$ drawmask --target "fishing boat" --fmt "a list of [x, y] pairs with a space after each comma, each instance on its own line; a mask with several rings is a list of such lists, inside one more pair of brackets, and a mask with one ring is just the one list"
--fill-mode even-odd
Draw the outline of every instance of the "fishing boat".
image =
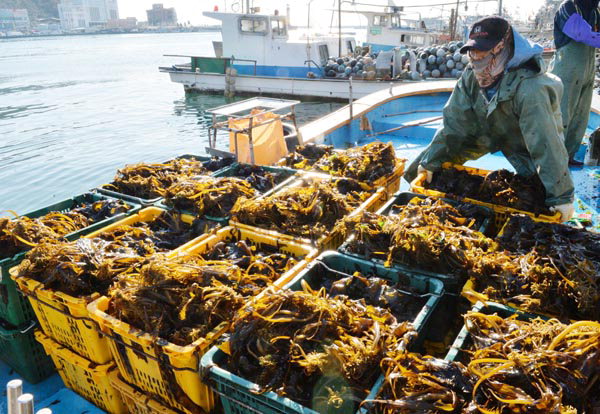
[[368, 23], [367, 28], [367, 38], [363, 45], [368, 47], [374, 52], [387, 51], [399, 46], [409, 48], [413, 48], [426, 47], [431, 45], [443, 43], [444, 37], [448, 38], [448, 36], [436, 30], [428, 29], [425, 22], [420, 19], [411, 19], [406, 17], [405, 13], [401, 12], [401, 7], [391, 5], [380, 11], [358, 11], [354, 12], [364, 15], [367, 19]]
[[[412, 159], [424, 148], [428, 145], [441, 122], [442, 110], [448, 99], [454, 86], [453, 81], [441, 81], [434, 83], [416, 83], [400, 85], [385, 89], [364, 97], [341, 109], [325, 116], [300, 128], [299, 133], [303, 142], [325, 143], [340, 149], [376, 141], [392, 142], [399, 157]], [[57, 374], [36, 385], [25, 383], [23, 387], [24, 391], [33, 393], [36, 400], [36, 407], [50, 407], [54, 413], [97, 413], [104, 412], [71, 391], [65, 388]], [[587, 212], [591, 215], [592, 227], [598, 230], [600, 223], [598, 214], [600, 210], [600, 167], [592, 165], [571, 170], [576, 184], [576, 208], [579, 213]], [[468, 165], [487, 169], [512, 168], [500, 154], [490, 154], [476, 161], [469, 162]], [[588, 127], [587, 133], [590, 134], [600, 127], [600, 98], [595, 97]], [[4, 384], [19, 376], [7, 365], [0, 362], [0, 383]], [[588, 145], [582, 145], [577, 157], [583, 159], [585, 152], [589, 153]], [[3, 398], [0, 402], [0, 411], [6, 412], [6, 402]], [[407, 189], [409, 183], [403, 182], [400, 188]]]
[[[407, 82], [402, 80], [389, 81], [382, 77], [369, 80], [346, 77], [328, 77], [325, 68], [332, 56], [351, 56], [357, 47], [356, 38], [342, 35], [341, 28], [337, 35], [312, 33], [311, 31], [291, 30], [286, 15], [254, 13], [255, 9], [249, 9], [244, 13], [220, 12], [203, 12], [205, 16], [221, 21], [222, 42], [213, 42], [215, 56], [166, 55], [172, 57], [187, 58], [189, 63], [175, 64], [169, 67], [159, 67], [160, 71], [169, 75], [172, 82], [182, 84], [185, 91], [250, 95], [263, 95], [291, 97], [305, 97], [346, 100], [360, 98], [393, 84]], [[376, 51], [397, 49], [397, 53], [388, 58], [387, 67], [394, 66], [391, 78], [401, 71], [401, 58], [407, 47], [430, 45], [440, 40], [439, 33], [409, 26], [407, 19], [404, 25], [400, 25], [399, 12], [392, 10], [383, 13], [364, 12], [368, 19], [368, 44]]]

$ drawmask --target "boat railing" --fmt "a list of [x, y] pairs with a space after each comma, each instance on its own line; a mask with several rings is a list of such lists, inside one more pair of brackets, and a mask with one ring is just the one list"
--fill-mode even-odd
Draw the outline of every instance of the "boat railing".
[[[166, 54], [165, 57], [179, 57], [190, 58], [191, 60], [190, 70], [193, 72], [215, 73], [226, 74], [226, 69], [237, 62], [249, 62], [253, 64], [253, 71], [255, 76], [257, 73], [257, 60], [249, 59], [235, 58], [234, 56], [228, 57], [199, 56], [187, 55], [178, 55]], [[201, 70], [201, 68], [205, 68], [205, 70]]]
[[315, 65], [317, 69], [319, 69], [320, 70], [322, 75], [324, 75], [324, 72], [322, 67], [313, 60], [311, 58], [310, 60], [306, 60], [305, 59], [304, 64], [308, 66], [309, 70], [311, 68], [311, 64]]

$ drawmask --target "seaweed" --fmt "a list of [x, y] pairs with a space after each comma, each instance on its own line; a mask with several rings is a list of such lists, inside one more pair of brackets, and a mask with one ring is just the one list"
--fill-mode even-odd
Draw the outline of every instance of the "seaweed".
[[209, 172], [200, 161], [179, 158], [163, 163], [148, 164], [144, 163], [126, 166], [119, 170], [111, 183], [103, 185], [102, 188], [145, 199], [149, 199], [163, 197], [168, 187], [180, 181], [199, 175], [206, 174]]
[[415, 334], [410, 323], [398, 321], [387, 309], [369, 305], [363, 300], [353, 300], [344, 295], [329, 296], [323, 288], [315, 292], [304, 282], [302, 291], [267, 291], [236, 317], [233, 323], [234, 329], [230, 339], [231, 356], [228, 363], [229, 370], [260, 386], [259, 392], [273, 391], [319, 412], [353, 412], [375, 381], [379, 373], [378, 366], [387, 351], [396, 345], [401, 338], [408, 340]]
[[251, 186], [259, 192], [264, 193], [270, 190], [285, 180], [288, 176], [287, 172], [283, 171], [270, 171], [263, 167], [255, 165], [241, 164], [236, 166], [234, 172], [233, 177], [243, 179], [248, 182]]
[[330, 154], [326, 154], [317, 161], [314, 165], [313, 170], [327, 173], [333, 176], [346, 177], [373, 184], [378, 179], [392, 174], [397, 166], [397, 161], [393, 145], [389, 143], [374, 142], [361, 147], [352, 148], [342, 151], [336, 151]]
[[297, 186], [287, 187], [267, 197], [250, 200], [246, 199], [240, 199], [232, 210], [232, 218], [241, 223], [277, 231], [281, 233], [317, 240], [322, 236], [329, 234], [339, 220], [353, 211], [372, 194], [372, 190], [367, 189], [355, 180], [345, 179], [330, 180], [304, 183], [304, 186]]
[[189, 211], [199, 216], [224, 217], [228, 216], [239, 197], [243, 197], [252, 198], [258, 194], [247, 181], [231, 177], [218, 178], [208, 177], [201, 177], [196, 180], [188, 180], [179, 182], [169, 187], [165, 193], [165, 203], [169, 206], [181, 211]]
[[267, 271], [257, 260], [246, 268], [241, 267], [227, 260], [210, 261], [196, 255], [187, 255], [173, 258], [161, 255], [157, 255], [148, 259], [138, 274], [121, 277], [110, 290], [109, 295], [110, 301], [108, 313], [138, 329], [178, 345], [185, 346], [205, 336], [223, 322], [229, 323], [250, 297], [254, 297], [280, 277], [279, 273], [272, 268]]
[[531, 212], [535, 214], [543, 214], [548, 215], [552, 213], [545, 204], [546, 191], [538, 175], [527, 177], [517, 175], [507, 170], [499, 170], [488, 173], [485, 177], [472, 174], [466, 171], [453, 168], [448, 168], [434, 173], [431, 183], [424, 183], [425, 188], [442, 192], [448, 197], [469, 198], [483, 202], [509, 207], [523, 211]]
[[127, 211], [132, 208], [121, 200], [108, 199], [84, 204], [66, 212], [50, 212], [38, 218], [20, 217], [15, 214], [15, 219], [4, 217], [0, 218], [0, 260], [32, 248], [45, 239], [60, 240], [70, 233], [80, 230], [105, 219]]
[[309, 143], [305, 145], [296, 147], [295, 151], [284, 158], [284, 165], [291, 168], [308, 170], [323, 156], [332, 154], [334, 150], [332, 146]]

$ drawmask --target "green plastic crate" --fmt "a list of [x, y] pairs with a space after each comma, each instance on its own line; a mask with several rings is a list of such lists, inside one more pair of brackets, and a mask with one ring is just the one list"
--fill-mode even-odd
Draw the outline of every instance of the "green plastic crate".
[[[453, 275], [433, 272], [422, 269], [418, 269], [394, 262], [390, 268], [400, 272], [415, 272], [422, 275], [443, 281], [446, 291], [452, 293], [457, 293], [462, 287], [461, 279]], [[377, 214], [384, 215], [389, 215], [393, 213], [393, 206], [398, 205], [406, 205], [415, 197], [428, 198], [425, 196], [407, 192], [401, 192], [396, 194], [382, 207], [377, 212]], [[493, 225], [494, 213], [491, 209], [481, 206], [473, 206], [474, 210], [478, 212], [476, 219], [476, 225], [483, 234]], [[380, 265], [384, 265], [384, 260], [369, 257], [356, 253], [350, 251], [348, 247], [353, 240], [355, 236], [351, 235], [338, 249], [338, 251], [348, 256], [370, 261]], [[444, 199], [442, 200], [452, 205], [457, 205], [457, 201]]]
[[[550, 319], [549, 317], [525, 312], [494, 302], [478, 302], [473, 306], [472, 311], [488, 314], [492, 314], [496, 313], [501, 317], [506, 318], [516, 314], [517, 315], [517, 319], [525, 321], [540, 318], [546, 320]], [[449, 361], [458, 361], [462, 356], [464, 350], [468, 349], [471, 340], [470, 335], [466, 327], [463, 324], [463, 327], [446, 355], [445, 359]]]
[[[488, 314], [496, 313], [502, 317], [508, 317], [517, 314], [518, 319], [525, 320], [530, 320], [539, 316], [518, 311], [500, 304], [489, 302], [484, 303], [478, 302], [471, 310], [475, 312], [482, 312]], [[464, 325], [463, 327], [446, 356], [445, 359], [449, 361], [457, 361], [463, 354], [462, 350], [468, 347], [470, 335]], [[371, 393], [368, 398], [375, 400], [384, 384], [385, 376], [381, 376], [379, 380], [373, 388]], [[367, 414], [367, 409], [363, 407], [360, 411], [360, 414]]]
[[[298, 171], [296, 170], [284, 167], [264, 166], [258, 166], [265, 170], [274, 174], [278, 174], [279, 181], [274, 183], [275, 184], [273, 188], [265, 193], [272, 193], [275, 189], [279, 189], [279, 185], [281, 184], [291, 177], [297, 174]], [[250, 165], [246, 164], [235, 163], [230, 166], [223, 169], [213, 174], [214, 177], [237, 177], [238, 172], [240, 167]]]
[[54, 365], [50, 357], [47, 356], [43, 348], [35, 339], [34, 333], [37, 323], [32, 321], [19, 328], [11, 328], [3, 326], [4, 324], [0, 320], [0, 359], [12, 368], [26, 381], [32, 384], [40, 382], [55, 372]]
[[[18, 253], [14, 256], [0, 260], [0, 318], [6, 321], [13, 326], [19, 326], [35, 318], [34, 314], [28, 301], [17, 289], [16, 283], [10, 278], [9, 273], [10, 268], [19, 265], [25, 256], [26, 251]], [[112, 199], [112, 197], [95, 193], [85, 193], [31, 212], [23, 215], [30, 218], [37, 218], [45, 215], [51, 212], [66, 212], [87, 203], [91, 203], [102, 200]], [[122, 213], [95, 223], [90, 226], [67, 235], [67, 240], [75, 240], [84, 235], [92, 232], [138, 211], [142, 207], [130, 202], [131, 208], [127, 213]]]
[[[148, 206], [155, 205], [163, 200], [163, 197], [157, 197], [149, 199], [145, 199], [140, 197], [133, 196], [104, 188], [101, 186], [94, 189], [97, 191], [102, 194], [103, 194], [129, 202], [141, 205], [142, 206]], [[188, 154], [185, 154], [165, 161], [166, 163], [175, 159], [182, 159], [195, 160], [199, 161], [204, 162], [210, 161], [212, 157], [205, 155], [204, 156]], [[225, 169], [229, 167], [224, 167], [213, 172], [212, 175]]]
[[[202, 371], [207, 373], [213, 388], [221, 396], [221, 400], [225, 414], [252, 414], [256, 413], [271, 414], [318, 414], [317, 412], [287, 398], [279, 396], [275, 392], [257, 393], [259, 386], [238, 376], [218, 366], [226, 361], [227, 355], [215, 346], [210, 349], [201, 360]], [[329, 251], [322, 254], [303, 271], [299, 274], [289, 283], [284, 287], [298, 291], [301, 287], [301, 281], [305, 280], [310, 286], [312, 280], [327, 267], [337, 272], [351, 274], [357, 271], [367, 274], [375, 274], [379, 277], [397, 282], [403, 279], [411, 286], [426, 294], [431, 294], [427, 302], [413, 323], [419, 332], [425, 330], [428, 319], [444, 292], [443, 284], [438, 280], [410, 273], [400, 274], [393, 270], [360, 259], [348, 257], [338, 253]], [[367, 399], [373, 399], [384, 380], [382, 375], [376, 381]]]

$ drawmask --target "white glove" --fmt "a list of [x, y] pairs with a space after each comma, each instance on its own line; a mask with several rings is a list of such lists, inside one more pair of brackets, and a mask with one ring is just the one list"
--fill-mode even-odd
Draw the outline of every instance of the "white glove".
[[573, 216], [575, 212], [574, 204], [572, 203], [566, 203], [568, 204], [563, 204], [555, 206], [550, 207], [551, 212], [560, 212], [561, 216], [561, 221], [564, 222], [569, 221]]
[[426, 179], [427, 183], [431, 183], [431, 182], [433, 178], [433, 172], [420, 165], [418, 167], [418, 174], [425, 173], [426, 173]]

